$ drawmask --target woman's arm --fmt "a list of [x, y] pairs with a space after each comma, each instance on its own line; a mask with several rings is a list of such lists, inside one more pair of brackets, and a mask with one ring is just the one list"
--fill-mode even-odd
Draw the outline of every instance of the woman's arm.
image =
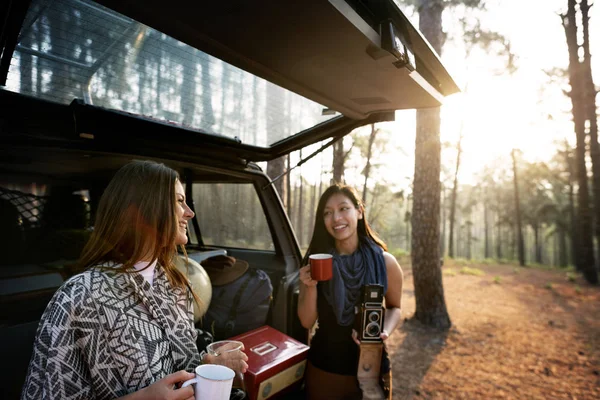
[[387, 292], [385, 298], [386, 307], [383, 330], [380, 337], [385, 341], [397, 327], [401, 320], [401, 303], [403, 280], [403, 272], [395, 257], [389, 253], [384, 252], [384, 259], [386, 264], [388, 285]]
[[307, 329], [311, 329], [318, 317], [317, 306], [317, 281], [313, 280], [310, 275], [310, 266], [307, 265], [299, 269], [300, 287], [298, 309], [298, 316], [303, 327]]

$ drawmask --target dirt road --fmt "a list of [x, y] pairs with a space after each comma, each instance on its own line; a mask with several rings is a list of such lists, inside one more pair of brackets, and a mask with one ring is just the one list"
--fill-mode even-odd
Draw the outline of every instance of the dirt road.
[[[443, 268], [445, 295], [453, 326], [450, 331], [443, 333], [431, 332], [410, 319], [390, 337], [388, 344], [392, 355], [394, 399], [600, 399], [600, 287], [587, 286], [581, 277], [563, 271], [522, 268], [511, 265], [484, 265], [447, 262]], [[403, 316], [409, 319], [416, 311], [411, 268], [404, 264], [405, 282], [403, 302]]]

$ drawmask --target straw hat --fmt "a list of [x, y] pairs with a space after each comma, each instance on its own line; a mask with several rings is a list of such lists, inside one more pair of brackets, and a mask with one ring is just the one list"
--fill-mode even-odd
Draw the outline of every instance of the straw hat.
[[189, 257], [187, 266], [184, 256], [175, 256], [175, 267], [181, 272], [190, 280], [195, 294], [199, 297], [201, 304], [194, 301], [194, 323], [198, 322], [208, 309], [211, 301], [212, 291], [211, 281], [206, 271], [199, 263]]
[[208, 275], [213, 286], [221, 286], [232, 282], [239, 278], [248, 270], [249, 266], [248, 262], [229, 256], [220, 255], [203, 260], [201, 263]]

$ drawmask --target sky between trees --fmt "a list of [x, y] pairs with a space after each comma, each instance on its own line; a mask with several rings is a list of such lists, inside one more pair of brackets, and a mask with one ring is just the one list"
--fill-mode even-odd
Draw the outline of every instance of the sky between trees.
[[[460, 183], [475, 184], [477, 175], [486, 164], [509, 164], [511, 149], [521, 149], [523, 158], [528, 161], [547, 161], [555, 154], [558, 142], [562, 143], [566, 138], [573, 145], [575, 141], [570, 112], [570, 100], [562, 93], [569, 88], [565, 77], [563, 84], [551, 83], [546, 71], [556, 68], [565, 69], [569, 62], [564, 32], [559, 14], [566, 10], [566, 0], [488, 0], [486, 10], [466, 11], [462, 8], [449, 9], [444, 12], [444, 29], [448, 36], [441, 59], [464, 92], [446, 98], [442, 111], [441, 139], [443, 144], [442, 155], [442, 181], [446, 173], [452, 175], [456, 157], [456, 145], [461, 129], [464, 135], [463, 154], [459, 176]], [[395, 122], [378, 125], [388, 132], [389, 141], [377, 158], [379, 165], [373, 169], [373, 181], [384, 180], [396, 190], [409, 189], [414, 167], [415, 110], [397, 111]], [[464, 17], [472, 21], [479, 19], [482, 27], [503, 34], [510, 42], [512, 51], [516, 56], [517, 69], [512, 75], [506, 70], [506, 57], [475, 47], [465, 59], [465, 47], [459, 20]], [[597, 7], [591, 7], [590, 36], [593, 70], [597, 85], [600, 78], [600, 14]], [[331, 166], [331, 155], [329, 151], [302, 166], [302, 170], [291, 174], [294, 181], [301, 174], [306, 181], [315, 182], [320, 178], [321, 165]], [[348, 183], [360, 187], [364, 178], [361, 174], [364, 164], [364, 160], [354, 148], [346, 165], [345, 178]], [[414, 25], [418, 27], [418, 13], [400, 3], [400, 7], [409, 17]], [[352, 136], [345, 138], [345, 146], [349, 149], [353, 141]], [[367, 134], [370, 128], [366, 127], [354, 135]], [[298, 154], [293, 154], [292, 165], [298, 160]], [[311, 153], [310, 148], [303, 151], [304, 156]]]

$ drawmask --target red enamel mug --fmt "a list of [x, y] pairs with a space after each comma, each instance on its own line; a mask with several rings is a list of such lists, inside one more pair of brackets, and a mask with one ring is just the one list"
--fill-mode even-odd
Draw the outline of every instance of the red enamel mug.
[[309, 259], [311, 274], [311, 279], [319, 281], [326, 281], [332, 279], [332, 268], [333, 256], [329, 254], [321, 253], [316, 254], [309, 255]]

